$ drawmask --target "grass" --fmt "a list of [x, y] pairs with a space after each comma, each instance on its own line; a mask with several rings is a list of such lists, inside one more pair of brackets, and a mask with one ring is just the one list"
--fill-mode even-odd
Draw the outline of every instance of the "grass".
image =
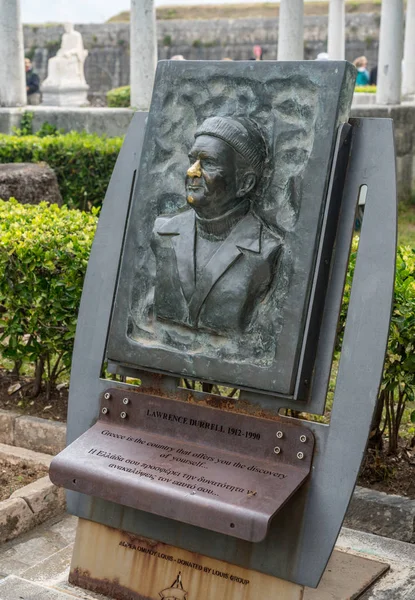
[[[247, 18], [256, 18], [260, 17], [269, 18], [274, 18], [278, 16], [279, 12], [279, 3], [273, 2], [261, 2], [253, 4], [238, 4], [187, 6], [180, 6], [180, 0], [178, 0], [178, 6], [161, 7], [157, 8], [156, 12], [158, 20], [184, 19], [185, 20], [208, 19]], [[368, 0], [364, 1], [348, 0], [345, 5], [347, 13], [380, 13], [381, 7], [379, 0]], [[306, 2], [304, 5], [304, 13], [306, 16], [317, 15], [328, 15], [328, 10], [329, 2], [322, 2]], [[130, 18], [130, 11], [124, 11], [107, 20], [110, 22], [129, 22]]]

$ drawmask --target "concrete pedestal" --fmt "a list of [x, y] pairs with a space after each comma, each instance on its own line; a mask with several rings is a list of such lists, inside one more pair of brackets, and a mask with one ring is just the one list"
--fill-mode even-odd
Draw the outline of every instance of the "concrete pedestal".
[[87, 94], [89, 89], [89, 85], [78, 85], [80, 86], [73, 87], [43, 86], [42, 89], [42, 104], [49, 106], [60, 106], [73, 107], [88, 106]]
[[304, 600], [304, 587], [277, 578], [155, 541], [140, 537], [89, 521], [79, 519], [69, 579], [70, 583], [88, 590], [103, 594], [113, 599], [160, 600], [197, 600], [255, 600], [273, 598], [280, 600]]

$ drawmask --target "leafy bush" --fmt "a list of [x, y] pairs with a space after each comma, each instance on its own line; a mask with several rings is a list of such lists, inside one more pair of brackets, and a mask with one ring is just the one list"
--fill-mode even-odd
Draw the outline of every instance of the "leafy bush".
[[[390, 332], [388, 342], [382, 383], [378, 403], [377, 420], [372, 429], [372, 435], [379, 440], [387, 429], [388, 435], [389, 453], [397, 453], [400, 430], [404, 413], [408, 402], [413, 402], [415, 398], [415, 250], [407, 246], [400, 246], [397, 250], [395, 285]], [[356, 258], [358, 238], [353, 239], [352, 249], [346, 281], [342, 310], [340, 320], [340, 339], [343, 333], [350, 297], [350, 293]], [[410, 416], [411, 420], [415, 423], [415, 410]]]
[[355, 92], [360, 93], [371, 93], [375, 94], [377, 90], [377, 86], [375, 85], [366, 85], [362, 86], [356, 86], [354, 90]]
[[25, 162], [45, 162], [55, 171], [64, 203], [71, 208], [79, 208], [85, 210], [101, 205], [122, 143], [122, 138], [110, 138], [100, 137], [94, 134], [71, 132], [64, 135], [49, 135], [41, 138], [36, 135], [22, 136], [12, 136], [0, 134], [0, 163]]
[[109, 107], [130, 107], [130, 85], [124, 86], [113, 89], [107, 92], [107, 103]]
[[97, 221], [97, 210], [87, 213], [44, 203], [37, 205], [22, 205], [12, 198], [8, 203], [0, 199], [0, 304], [2, 308], [0, 323], [3, 330], [0, 339], [0, 348], [3, 356], [13, 361], [17, 373], [23, 364], [32, 363], [35, 368], [35, 381], [31, 393], [36, 397], [44, 382], [48, 399], [59, 376], [69, 370], [73, 346], [77, 316], [83, 282]]
[[[20, 124], [20, 128], [13, 127], [13, 131], [14, 135], [19, 137], [24, 136], [33, 135], [33, 123], [34, 113], [27, 111], [23, 113]], [[43, 122], [41, 126], [36, 132], [35, 135], [39, 137], [45, 137], [51, 135], [61, 135], [66, 132], [62, 129], [57, 129], [57, 127], [47, 122]]]

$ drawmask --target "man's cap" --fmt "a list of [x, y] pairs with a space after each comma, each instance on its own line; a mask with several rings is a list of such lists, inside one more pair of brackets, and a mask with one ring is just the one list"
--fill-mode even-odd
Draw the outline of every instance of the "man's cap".
[[267, 153], [264, 139], [258, 127], [255, 122], [248, 118], [240, 117], [209, 117], [199, 126], [195, 134], [195, 138], [202, 135], [207, 135], [221, 139], [227, 143], [239, 153], [254, 169], [259, 176], [262, 172]]

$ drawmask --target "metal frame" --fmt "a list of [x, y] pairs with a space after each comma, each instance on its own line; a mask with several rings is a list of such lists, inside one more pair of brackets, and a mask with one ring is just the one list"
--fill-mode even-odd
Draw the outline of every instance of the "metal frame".
[[[68, 509], [72, 514], [282, 578], [302, 585], [317, 586], [332, 551], [351, 497], [366, 445], [382, 373], [389, 328], [390, 313], [393, 294], [396, 239], [396, 183], [393, 126], [391, 119], [352, 119], [352, 152], [347, 175], [341, 215], [320, 337], [319, 361], [316, 365], [312, 394], [324, 397], [329, 375], [327, 356], [332, 355], [355, 211], [360, 185], [367, 184], [368, 191], [334, 399], [330, 425], [306, 422], [316, 439], [316, 449], [311, 475], [308, 481], [274, 519], [266, 539], [259, 543], [245, 542], [201, 528], [184, 524], [74, 492], [68, 492]], [[146, 116], [138, 112], [133, 119], [110, 183], [89, 262], [80, 309], [72, 367], [68, 421], [68, 444], [93, 425], [98, 416], [101, 391], [108, 387], [108, 381], [100, 378], [134, 174], [138, 166]], [[311, 410], [312, 400], [308, 405], [250, 392], [242, 394], [241, 401], [245, 410], [253, 412], [266, 408], [275, 411], [282, 407]], [[142, 373], [143, 391], [154, 392], [185, 399], [191, 393], [177, 389], [177, 379]], [[192, 401], [219, 403], [220, 399], [201, 393], [192, 393]], [[131, 389], [127, 384], [117, 383], [115, 387]]]

